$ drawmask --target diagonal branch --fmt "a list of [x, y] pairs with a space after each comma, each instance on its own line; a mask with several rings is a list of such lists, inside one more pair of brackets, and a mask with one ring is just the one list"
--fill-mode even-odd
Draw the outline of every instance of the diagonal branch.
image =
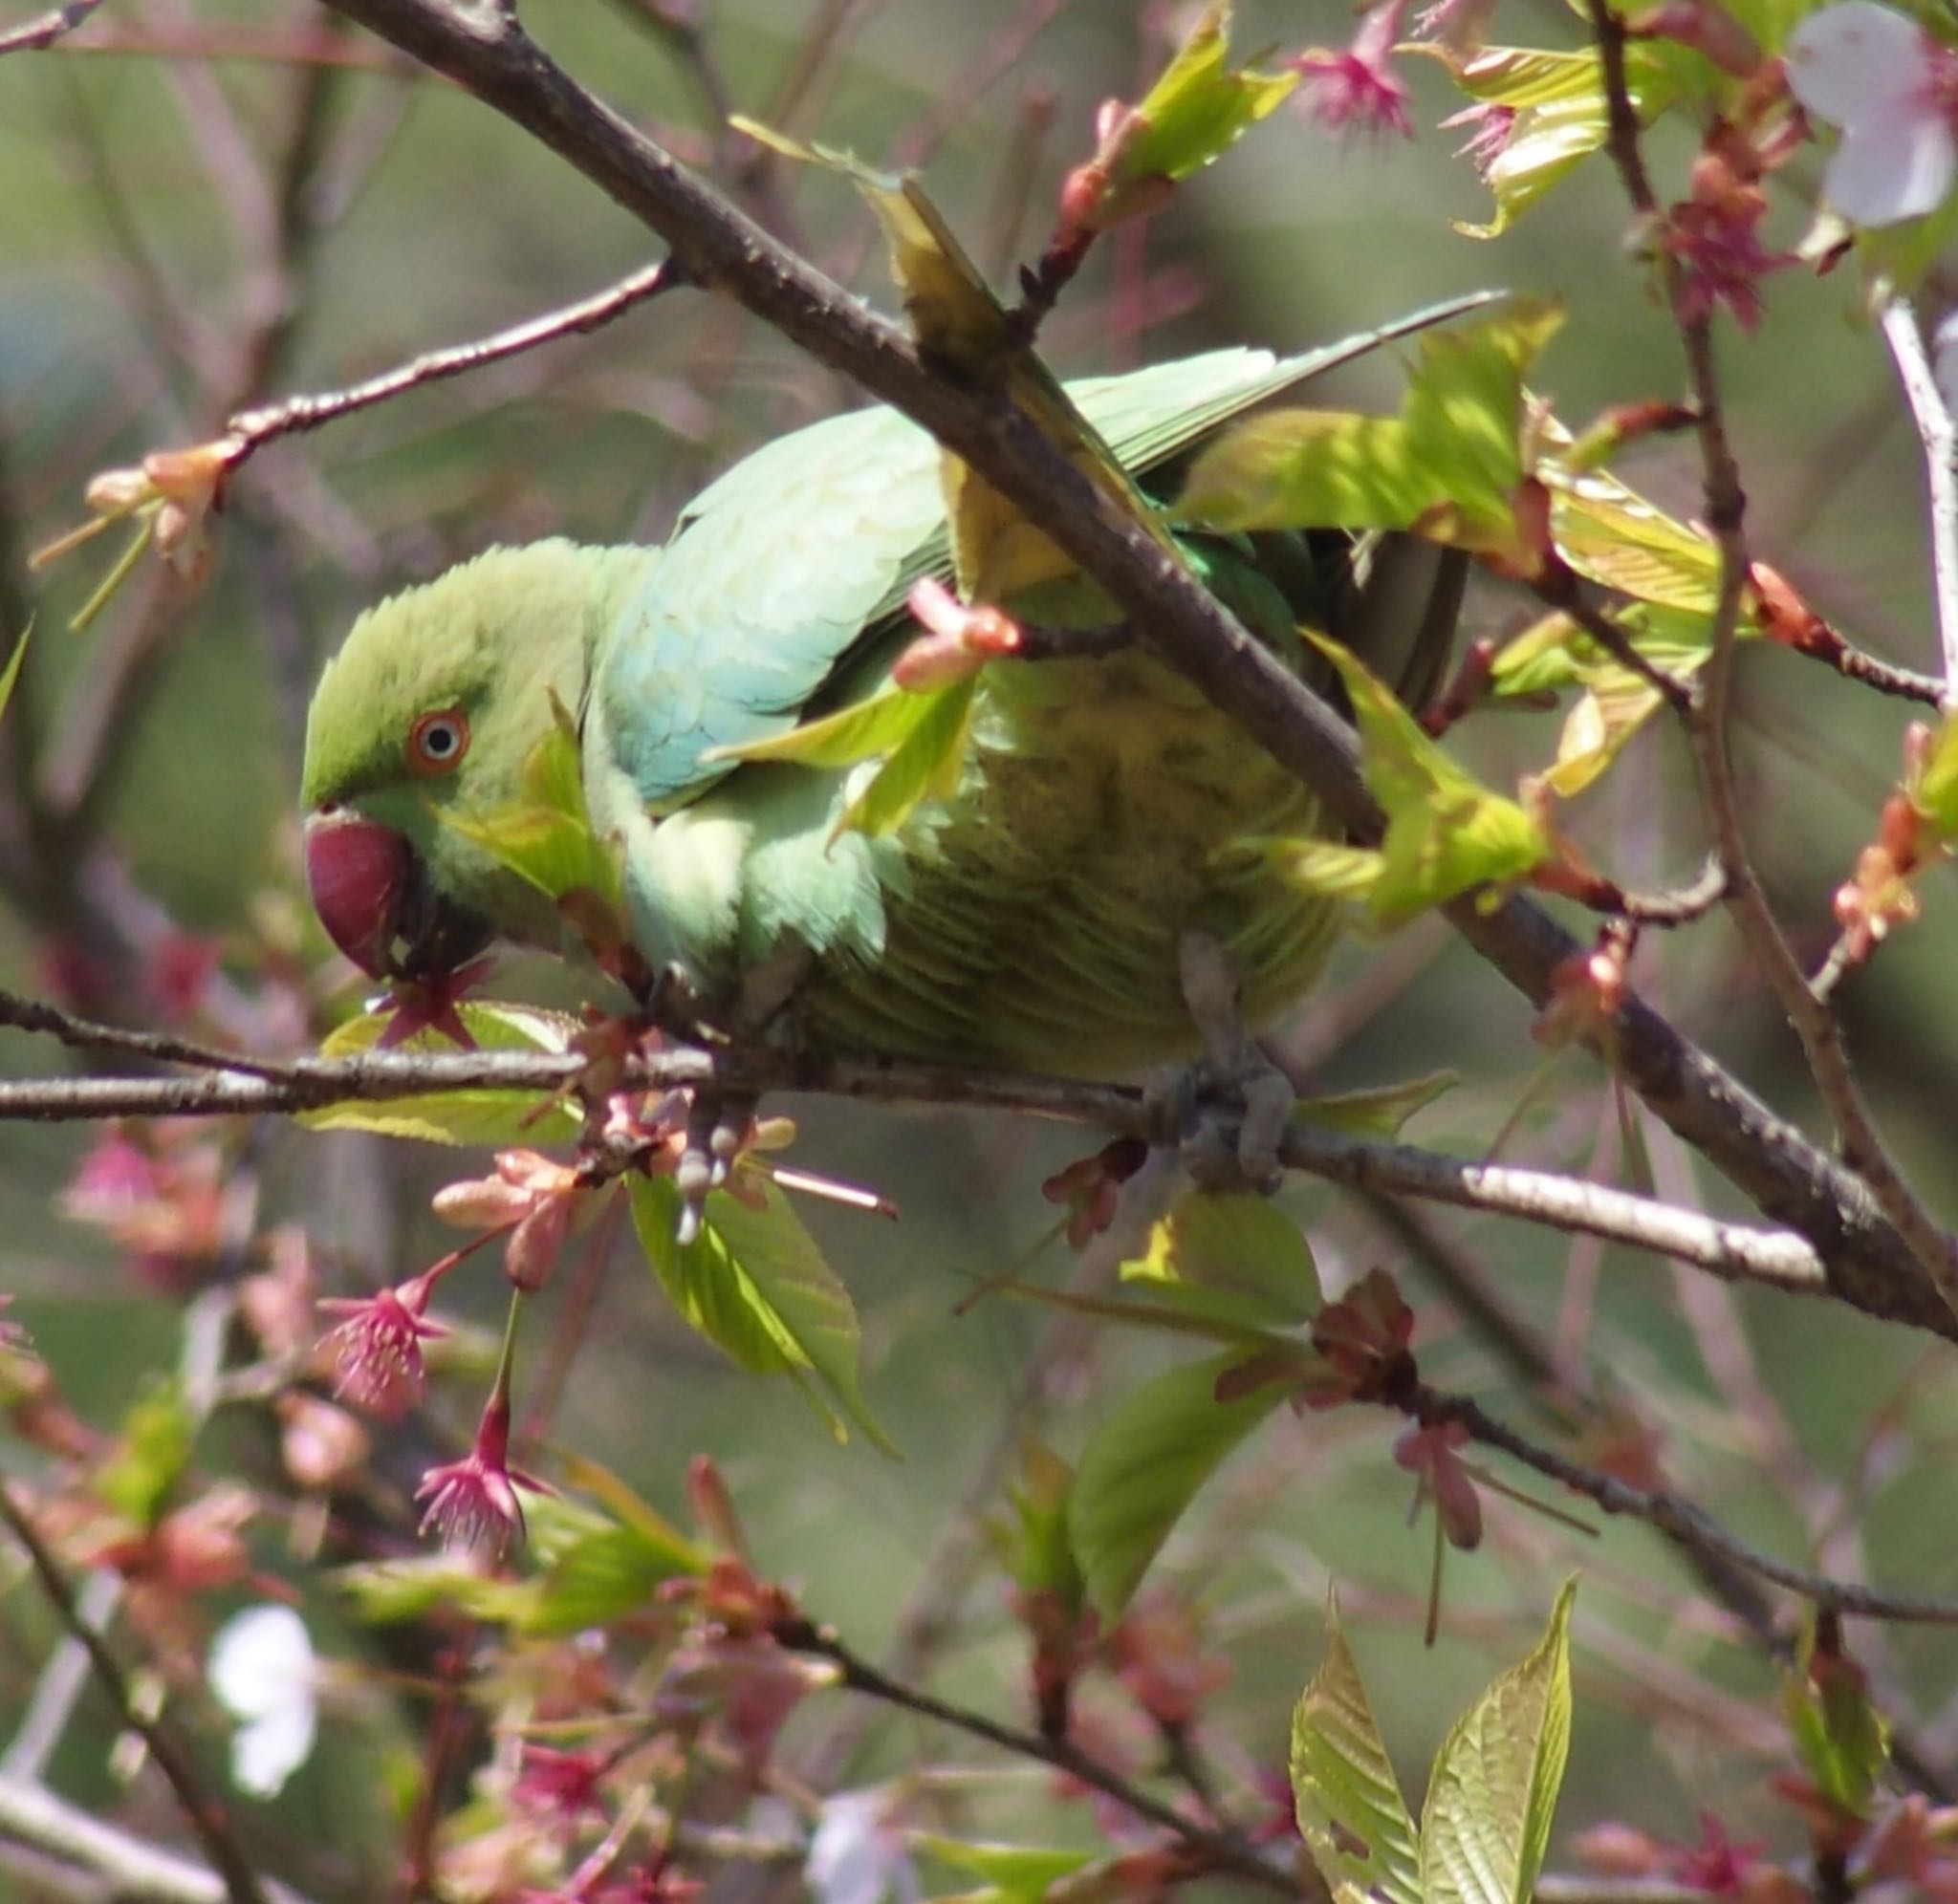
[[1880, 320], [1924, 447], [1929, 501], [1935, 598], [1946, 704], [1958, 701], [1958, 426], [1941, 390], [1915, 313], [1908, 300], [1900, 296], [1884, 301]]

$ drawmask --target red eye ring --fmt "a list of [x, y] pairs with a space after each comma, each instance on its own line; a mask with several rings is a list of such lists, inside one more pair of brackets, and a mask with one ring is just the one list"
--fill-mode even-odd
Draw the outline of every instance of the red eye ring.
[[466, 755], [471, 739], [467, 714], [461, 706], [450, 706], [422, 714], [412, 725], [407, 739], [407, 764], [414, 773], [432, 776], [451, 772]]

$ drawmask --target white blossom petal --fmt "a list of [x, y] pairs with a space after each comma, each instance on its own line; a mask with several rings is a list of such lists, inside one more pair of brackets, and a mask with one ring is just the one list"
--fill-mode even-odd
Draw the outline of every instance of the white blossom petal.
[[1936, 208], [1950, 191], [1958, 165], [1958, 140], [1942, 119], [1900, 118], [1847, 129], [1824, 174], [1824, 193], [1833, 209], [1853, 225], [1873, 227], [1923, 215]]
[[824, 1802], [805, 1864], [805, 1878], [820, 1904], [881, 1904], [887, 1896], [900, 1904], [913, 1904], [919, 1894], [918, 1884], [903, 1838], [889, 1821], [891, 1795], [885, 1790], [871, 1789], [838, 1794]]
[[214, 1636], [207, 1667], [213, 1696], [242, 1724], [231, 1740], [232, 1775], [238, 1788], [257, 1797], [274, 1796], [310, 1754], [316, 1731], [315, 1655], [304, 1623], [289, 1607], [268, 1604], [246, 1609], [227, 1622]]
[[1912, 105], [1925, 73], [1925, 35], [1913, 18], [1870, 0], [1842, 0], [1807, 17], [1793, 33], [1783, 54], [1790, 87], [1803, 107], [1834, 124], [1859, 128], [1902, 115], [1927, 116], [1925, 104]]

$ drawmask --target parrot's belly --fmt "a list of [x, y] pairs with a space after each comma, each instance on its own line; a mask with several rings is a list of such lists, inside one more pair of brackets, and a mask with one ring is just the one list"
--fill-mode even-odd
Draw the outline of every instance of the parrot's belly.
[[1332, 909], [1288, 886], [1251, 841], [1313, 833], [1317, 810], [1299, 785], [1179, 677], [1142, 656], [990, 669], [983, 686], [966, 778], [954, 798], [923, 806], [901, 833], [896, 865], [883, 876], [884, 941], [875, 957], [839, 949], [824, 960], [796, 1003], [806, 1028], [826, 1045], [1104, 1076], [1197, 1054], [1201, 1042], [1180, 988], [1181, 946], [1189, 932], [1209, 932], [1224, 945], [1240, 983], [1247, 1024], [1263, 1024], [1315, 982], [1335, 931]]

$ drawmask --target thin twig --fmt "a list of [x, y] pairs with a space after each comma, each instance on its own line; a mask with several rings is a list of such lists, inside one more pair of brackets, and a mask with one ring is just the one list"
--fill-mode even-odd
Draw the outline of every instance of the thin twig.
[[233, 471], [266, 444], [286, 436], [309, 431], [359, 410], [392, 400], [411, 390], [474, 371], [572, 335], [585, 335], [603, 327], [641, 304], [686, 281], [686, 273], [669, 259], [633, 272], [594, 295], [482, 338], [423, 354], [408, 362], [356, 384], [337, 390], [291, 397], [279, 402], [232, 415], [226, 425], [227, 435], [238, 446], [227, 456], [227, 467]]
[[146, 1714], [133, 1696], [120, 1666], [103, 1639], [82, 1616], [71, 1583], [6, 1482], [0, 1481], [0, 1518], [26, 1552], [42, 1590], [72, 1637], [86, 1650], [93, 1671], [116, 1711], [119, 1723], [137, 1733], [169, 1786], [213, 1869], [222, 1875], [228, 1904], [268, 1904], [265, 1891], [229, 1830], [220, 1807], [204, 1792], [201, 1779], [168, 1729]]
[[1924, 447], [1927, 480], [1935, 595], [1946, 705], [1958, 699], [1958, 427], [1940, 389], [1914, 310], [1908, 300], [1898, 295], [1884, 301], [1879, 316]]
[[1682, 1544], [1716, 1554], [1819, 1606], [1843, 1614], [1917, 1624], [1958, 1625], [1958, 1601], [1892, 1593], [1795, 1567], [1759, 1551], [1740, 1539], [1695, 1504], [1668, 1489], [1644, 1490], [1542, 1447], [1485, 1412], [1472, 1398], [1415, 1384], [1393, 1404], [1424, 1422], [1458, 1422], [1480, 1443], [1502, 1451], [1530, 1468], [1586, 1498], [1605, 1513], [1643, 1520]]
[[1054, 1766], [1099, 1791], [1169, 1832], [1203, 1856], [1208, 1866], [1290, 1896], [1310, 1895], [1309, 1885], [1241, 1839], [1194, 1821], [1067, 1742], [1013, 1728], [898, 1681], [851, 1651], [833, 1630], [800, 1619], [776, 1623], [772, 1635], [785, 1648], [826, 1659], [838, 1668], [841, 1687], [953, 1727], [1019, 1756]]

